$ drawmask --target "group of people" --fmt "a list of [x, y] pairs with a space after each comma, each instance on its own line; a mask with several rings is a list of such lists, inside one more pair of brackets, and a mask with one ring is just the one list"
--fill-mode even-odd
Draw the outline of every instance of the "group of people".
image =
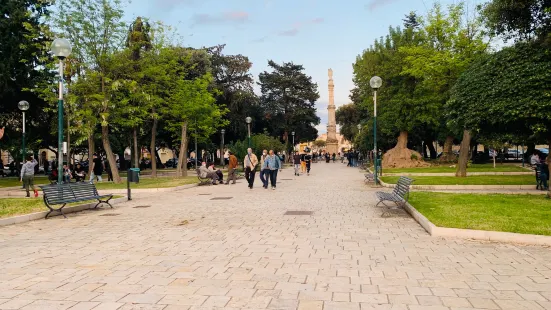
[[[104, 161], [97, 153], [93, 155], [92, 166], [91, 172], [88, 181], [91, 183], [97, 180], [97, 182], [102, 182], [103, 180], [102, 176], [104, 172], [107, 172], [108, 178], [108, 182], [113, 180], [112, 172], [109, 163]], [[86, 168], [79, 163], [77, 163], [73, 169], [73, 165], [63, 164], [63, 172], [62, 179], [64, 183], [70, 183], [73, 179], [77, 182], [85, 182], [88, 172]], [[52, 167], [52, 172], [50, 175], [50, 180], [56, 181], [58, 178], [57, 164]]]
[[535, 150], [533, 155], [530, 158], [530, 163], [533, 168], [539, 170], [540, 174], [540, 179], [542, 182], [543, 189], [546, 190], [548, 189], [549, 169], [549, 167], [545, 160], [546, 156], [538, 150]]
[[294, 156], [293, 154], [293, 158], [294, 172], [295, 176], [300, 176], [300, 173], [304, 173], [306, 172], [308, 176], [310, 174], [312, 159], [312, 155], [308, 153], [304, 153], [300, 154], [299, 152], [295, 152]]
[[[277, 184], [277, 179], [278, 171], [282, 171], [282, 160], [279, 155], [276, 155], [273, 150], [268, 151], [264, 149], [260, 162], [260, 179], [263, 184], [263, 188], [268, 189], [269, 185], [275, 191]], [[259, 163], [257, 156], [253, 153], [251, 148], [248, 148], [247, 153], [244, 159], [245, 176], [249, 188], [253, 189], [256, 171]]]

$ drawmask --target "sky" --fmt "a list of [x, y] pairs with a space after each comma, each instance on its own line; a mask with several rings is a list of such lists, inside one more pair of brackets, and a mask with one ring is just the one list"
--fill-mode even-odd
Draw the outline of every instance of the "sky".
[[[290, 62], [303, 65], [306, 73], [317, 83], [320, 97], [316, 105], [321, 122], [317, 127], [320, 134], [326, 132], [328, 96], [328, 69], [332, 67], [335, 87], [335, 103], [337, 107], [351, 102], [348, 97], [353, 86], [353, 72], [352, 65], [358, 55], [378, 38], [388, 33], [388, 27], [401, 25], [405, 15], [414, 10], [419, 15], [425, 15], [436, 0], [232, 0], [133, 0], [126, 8], [126, 18], [130, 20], [138, 16], [146, 17], [175, 27], [185, 46], [198, 47], [226, 44], [225, 54], [240, 54], [248, 56], [253, 65], [251, 72], [257, 81], [259, 73], [268, 70], [267, 65], [269, 59], [279, 63]], [[471, 11], [482, 0], [468, 0]], [[459, 2], [458, 0], [440, 0], [441, 4], [446, 5]], [[259, 93], [259, 86], [254, 89]]]

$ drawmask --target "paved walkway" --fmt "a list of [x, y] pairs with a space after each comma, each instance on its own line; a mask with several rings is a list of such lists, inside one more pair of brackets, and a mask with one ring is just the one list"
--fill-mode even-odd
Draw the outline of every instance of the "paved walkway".
[[[277, 191], [261, 189], [258, 179], [255, 190], [248, 190], [243, 181], [233, 186], [202, 187], [145, 197], [117, 206], [116, 210], [88, 211], [70, 216], [68, 220], [57, 218], [0, 228], [0, 309], [245, 309], [402, 309], [406, 310], [475, 309], [551, 309], [551, 249], [432, 238], [413, 220], [404, 214], [386, 219], [381, 218], [381, 209], [374, 208], [375, 192], [363, 184], [364, 177], [358, 170], [339, 164], [314, 163], [312, 176], [294, 177], [291, 168], [282, 171]], [[282, 214], [288, 211], [314, 211], [313, 216], [291, 216]], [[228, 200], [211, 200], [211, 198], [232, 197]], [[136, 206], [151, 206], [147, 208], [132, 208]]]

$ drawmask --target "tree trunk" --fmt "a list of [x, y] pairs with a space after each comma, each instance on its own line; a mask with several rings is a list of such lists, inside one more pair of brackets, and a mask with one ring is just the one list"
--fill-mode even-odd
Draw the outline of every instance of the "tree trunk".
[[457, 166], [456, 177], [466, 177], [467, 175], [467, 168], [469, 157], [470, 146], [471, 138], [471, 134], [470, 130], [465, 129], [463, 134], [463, 138], [461, 143], [460, 150], [459, 161]]
[[387, 168], [403, 168], [420, 167], [427, 166], [427, 163], [422, 160], [422, 155], [418, 152], [411, 150], [407, 148], [408, 135], [408, 131], [401, 131], [396, 145], [395, 147], [384, 154], [383, 158], [382, 165]]
[[443, 150], [442, 155], [440, 158], [441, 163], [442, 162], [454, 162], [457, 158], [457, 157], [453, 152], [453, 143], [454, 137], [452, 136], [447, 136], [445, 141]]
[[437, 154], [436, 150], [434, 146], [434, 141], [432, 140], [426, 140], [425, 143], [426, 147], [428, 147], [431, 159], [435, 159], [437, 158]]
[[181, 138], [180, 153], [177, 171], [177, 176], [182, 177], [183, 175], [183, 177], [187, 176], [187, 143], [188, 145], [187, 136], [187, 128], [188, 124], [186, 120], [182, 125], [181, 132]]
[[[153, 124], [151, 132], [151, 139], [150, 150], [156, 154], [157, 153], [156, 148], [156, 139], [157, 123], [158, 121], [155, 117], [153, 120]], [[153, 161], [152, 162], [152, 171], [151, 176], [152, 178], [156, 178], [157, 176], [157, 169], [156, 160], [155, 160]]]
[[88, 175], [91, 175], [92, 171], [93, 163], [93, 156], [95, 148], [94, 141], [94, 133], [92, 132], [88, 137], [88, 158], [89, 166]]
[[103, 123], [102, 125], [102, 142], [107, 158], [109, 164], [112, 172], [113, 180], [114, 183], [121, 183], [121, 177], [120, 177], [116, 162], [115, 157], [111, 148], [109, 138], [109, 129], [108, 125], [103, 126]]
[[139, 156], [138, 150], [137, 129], [135, 126], [133, 129], [133, 146], [132, 155], [134, 159], [135, 167], [138, 167], [139, 165], [139, 159], [138, 154]]

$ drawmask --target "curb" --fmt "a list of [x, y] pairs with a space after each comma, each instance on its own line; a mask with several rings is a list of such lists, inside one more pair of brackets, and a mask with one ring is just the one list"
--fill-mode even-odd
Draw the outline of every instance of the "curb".
[[[417, 190], [535, 190], [534, 185], [411, 185], [409, 188]], [[396, 184], [390, 184], [383, 181], [379, 179], [380, 184], [384, 187], [390, 188], [394, 188]]]
[[[198, 186], [198, 182], [194, 184], [189, 184], [177, 186], [178, 187], [159, 188], [133, 189], [131, 188], [132, 193], [146, 193], [167, 192], [176, 191], [190, 188]], [[10, 198], [8, 197], [16, 198], [20, 198], [25, 196], [25, 191], [0, 191], [0, 198]], [[108, 192], [111, 194], [127, 194], [127, 189], [100, 189], [99, 192]], [[42, 197], [42, 191], [39, 191], [39, 197]]]
[[[467, 172], [467, 176], [483, 176], [512, 175], [534, 175], [534, 172], [530, 172], [529, 171], [525, 172]], [[383, 177], [384, 176], [455, 176], [455, 173], [384, 173]]]
[[[162, 188], [156, 188], [136, 189], [132, 189], [131, 187], [131, 192], [134, 193], [148, 193], [165, 192], [169, 192], [181, 190], [196, 187], [200, 184], [196, 183], [194, 184], [190, 184], [182, 185], [174, 187]], [[111, 190], [107, 189], [103, 190], [103, 189], [99, 191], [108, 191], [109, 193], [116, 194], [127, 194], [127, 189], [113, 189]]]
[[551, 236], [547, 236], [515, 233], [490, 231], [450, 228], [438, 227], [431, 222], [411, 205], [406, 202], [405, 207], [406, 211], [433, 237], [452, 237], [464, 239], [471, 239], [488, 241], [510, 243], [519, 243], [529, 245], [534, 245], [543, 246], [541, 245], [551, 246]]
[[[40, 212], [10, 217], [4, 219], [0, 219], [0, 227], [16, 224], [23, 223], [35, 220], [45, 219], [46, 214], [50, 211], [44, 211]], [[97, 202], [90, 203], [81, 205], [67, 207], [63, 209], [65, 214], [73, 213], [89, 209], [96, 205]], [[113, 199], [109, 202], [113, 205], [121, 203], [127, 201], [127, 197], [121, 197], [119, 198]]]

